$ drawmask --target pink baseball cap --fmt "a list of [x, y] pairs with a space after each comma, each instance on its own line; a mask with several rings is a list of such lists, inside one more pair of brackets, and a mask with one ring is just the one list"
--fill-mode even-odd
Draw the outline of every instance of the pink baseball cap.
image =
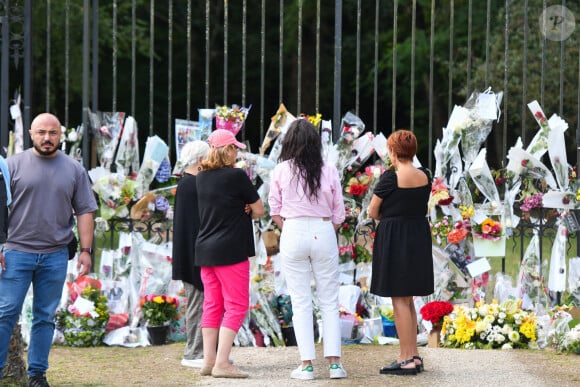
[[246, 145], [236, 140], [235, 135], [231, 132], [227, 130], [223, 129], [217, 129], [211, 133], [207, 140], [209, 144], [212, 148], [218, 148], [233, 144], [241, 149], [246, 149]]

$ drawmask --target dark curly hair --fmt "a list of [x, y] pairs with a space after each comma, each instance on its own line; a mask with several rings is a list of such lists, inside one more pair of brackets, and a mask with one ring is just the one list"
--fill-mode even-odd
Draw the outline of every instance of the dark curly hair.
[[318, 192], [320, 188], [321, 173], [323, 164], [321, 149], [321, 142], [320, 135], [312, 124], [307, 119], [297, 119], [291, 123], [285, 136], [282, 142], [282, 149], [279, 157], [279, 161], [293, 160], [292, 165], [294, 176], [299, 176], [302, 182], [304, 189], [310, 199], [318, 199]]

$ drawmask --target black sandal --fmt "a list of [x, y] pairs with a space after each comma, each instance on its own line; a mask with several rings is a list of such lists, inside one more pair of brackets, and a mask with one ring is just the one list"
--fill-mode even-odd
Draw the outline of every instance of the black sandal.
[[416, 365], [417, 372], [419, 373], [424, 371], [424, 365], [423, 358], [419, 356], [415, 355], [414, 357], [413, 355], [413, 360], [418, 360], [422, 363], [418, 364], [414, 364]]
[[414, 359], [412, 358], [403, 361], [399, 363], [399, 362], [395, 361], [389, 365], [381, 368], [380, 370], [380, 374], [401, 375], [417, 375], [417, 366], [410, 368], [401, 368], [407, 364], [414, 363]]

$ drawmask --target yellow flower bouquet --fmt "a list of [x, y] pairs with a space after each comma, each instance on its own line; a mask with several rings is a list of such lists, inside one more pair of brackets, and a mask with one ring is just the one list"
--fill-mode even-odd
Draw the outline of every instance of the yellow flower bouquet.
[[520, 309], [521, 300], [511, 300], [505, 301], [500, 304], [495, 300], [489, 304], [482, 302], [476, 303], [475, 307], [460, 306], [456, 305], [452, 313], [444, 316], [441, 334], [441, 342], [444, 347], [472, 349], [493, 349], [497, 348], [506, 349], [534, 347], [536, 341], [537, 319], [534, 313]]

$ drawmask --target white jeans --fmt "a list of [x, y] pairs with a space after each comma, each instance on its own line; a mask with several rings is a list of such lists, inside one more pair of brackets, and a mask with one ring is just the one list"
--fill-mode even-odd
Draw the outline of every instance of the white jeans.
[[282, 265], [292, 305], [294, 330], [300, 355], [302, 361], [315, 359], [315, 348], [313, 326], [313, 311], [311, 281], [311, 271], [314, 276], [316, 291], [323, 322], [323, 344], [325, 357], [336, 356], [341, 357], [341, 339], [339, 323], [338, 302], [339, 285], [338, 278], [338, 250], [336, 233], [330, 221], [326, 221], [321, 218], [302, 217], [302, 218], [285, 219], [280, 241], [280, 255], [282, 259]]

